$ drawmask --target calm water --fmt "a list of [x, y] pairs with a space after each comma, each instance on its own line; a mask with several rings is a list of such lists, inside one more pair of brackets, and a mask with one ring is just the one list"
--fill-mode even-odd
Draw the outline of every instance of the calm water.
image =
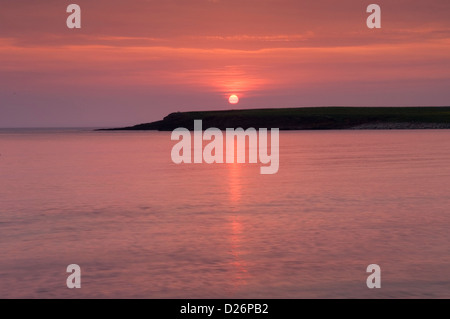
[[[174, 165], [170, 158], [171, 146], [170, 133], [141, 132], [32, 131], [2, 130], [0, 137], [0, 297], [65, 298], [95, 297], [142, 298], [268, 298], [415, 297], [450, 298], [450, 131], [351, 131], [283, 132], [280, 136], [280, 169], [277, 175], [259, 175], [260, 165]], [[382, 271], [382, 289], [371, 290], [366, 287], [366, 266], [379, 263]], [[82, 289], [66, 288], [66, 267], [74, 262], [82, 268]]]

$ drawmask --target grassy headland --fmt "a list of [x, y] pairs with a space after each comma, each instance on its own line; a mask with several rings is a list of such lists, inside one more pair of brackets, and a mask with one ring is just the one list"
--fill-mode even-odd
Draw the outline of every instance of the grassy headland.
[[183, 112], [171, 113], [162, 120], [150, 123], [141, 124], [129, 127], [117, 128], [106, 130], [148, 130], [171, 131], [177, 128], [182, 127], [193, 130], [194, 120], [203, 120], [203, 129], [214, 127], [222, 130], [228, 128], [278, 128], [282, 130], [321, 130], [344, 129], [433, 129], [450, 128], [450, 107], [312, 107], [310, 108], [283, 108], [213, 111]]

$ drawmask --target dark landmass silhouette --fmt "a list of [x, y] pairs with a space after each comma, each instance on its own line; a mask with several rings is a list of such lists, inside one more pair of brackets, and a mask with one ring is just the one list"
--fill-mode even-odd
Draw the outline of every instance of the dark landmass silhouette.
[[213, 111], [181, 112], [171, 113], [162, 120], [128, 127], [104, 129], [100, 130], [147, 130], [170, 131], [181, 127], [194, 130], [194, 120], [202, 120], [203, 129], [214, 127], [223, 130], [227, 128], [278, 128], [282, 130], [329, 130], [352, 129], [450, 129], [450, 107], [310, 107], [306, 108], [284, 108], [262, 109], [252, 109]]

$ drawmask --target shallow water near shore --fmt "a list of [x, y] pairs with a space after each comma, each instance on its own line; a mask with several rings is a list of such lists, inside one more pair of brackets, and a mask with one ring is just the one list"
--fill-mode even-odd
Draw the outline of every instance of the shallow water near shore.
[[[173, 164], [170, 157], [173, 142], [169, 132], [95, 132], [88, 130], [0, 130], [0, 254], [0, 298], [320, 298], [450, 298], [450, 164], [450, 130], [314, 131], [280, 132], [280, 168], [276, 175], [260, 175], [260, 164]], [[366, 269], [369, 264], [380, 264], [382, 289], [368, 289]], [[70, 264], [80, 264], [82, 289], [68, 289], [66, 267]]]

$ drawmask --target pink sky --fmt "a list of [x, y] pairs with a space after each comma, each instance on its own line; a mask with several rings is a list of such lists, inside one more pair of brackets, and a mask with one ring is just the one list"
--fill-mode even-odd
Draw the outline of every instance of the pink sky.
[[[322, 106], [330, 105], [372, 106], [450, 105], [450, 2], [446, 0], [398, 0], [394, 1], [326, 0], [307, 1], [289, 0], [167, 0], [161, 1], [141, 0], [127, 1], [107, 0], [40, 1], [0, 1], [0, 127], [43, 126], [109, 126], [134, 124], [156, 120], [174, 111], [231, 109], [227, 101], [229, 94], [239, 94], [240, 102], [235, 108]], [[375, 2], [382, 7], [382, 29], [371, 30], [366, 27], [366, 6]], [[75, 2], [82, 8], [82, 29], [70, 30], [66, 27], [66, 6]]]

